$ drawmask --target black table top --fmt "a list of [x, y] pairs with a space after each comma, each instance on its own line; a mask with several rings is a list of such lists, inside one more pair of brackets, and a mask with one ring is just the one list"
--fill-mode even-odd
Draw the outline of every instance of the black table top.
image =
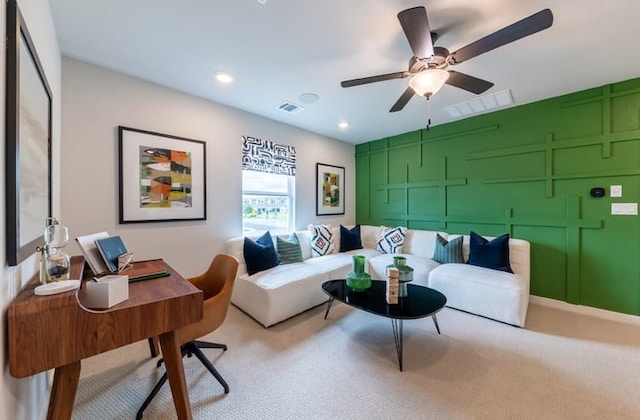
[[327, 295], [351, 306], [371, 313], [390, 318], [401, 319], [416, 319], [433, 315], [443, 308], [447, 300], [443, 294], [436, 290], [426, 287], [408, 284], [408, 296], [398, 298], [398, 304], [388, 304], [386, 300], [386, 281], [374, 280], [371, 287], [364, 291], [355, 291], [346, 285], [346, 280], [330, 280], [322, 284], [322, 289]]

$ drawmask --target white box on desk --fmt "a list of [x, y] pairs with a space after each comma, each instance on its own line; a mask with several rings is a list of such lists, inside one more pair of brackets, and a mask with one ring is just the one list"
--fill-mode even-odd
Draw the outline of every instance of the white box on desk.
[[86, 297], [85, 306], [89, 308], [102, 309], [107, 309], [127, 299], [129, 294], [129, 284], [127, 275], [108, 275], [97, 279], [97, 281], [89, 281], [86, 285], [87, 290]]

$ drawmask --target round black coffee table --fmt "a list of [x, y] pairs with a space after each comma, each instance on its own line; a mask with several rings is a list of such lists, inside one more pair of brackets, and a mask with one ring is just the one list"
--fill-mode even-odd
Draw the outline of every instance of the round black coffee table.
[[324, 317], [326, 319], [335, 299], [355, 308], [391, 319], [400, 370], [403, 371], [403, 320], [424, 318], [428, 316], [432, 316], [438, 335], [440, 331], [436, 315], [445, 305], [447, 300], [445, 296], [436, 290], [426, 287], [408, 284], [408, 296], [398, 298], [398, 304], [388, 304], [386, 300], [386, 281], [374, 280], [371, 287], [364, 291], [355, 291], [346, 285], [345, 279], [327, 281], [322, 284], [323, 291], [330, 297]]

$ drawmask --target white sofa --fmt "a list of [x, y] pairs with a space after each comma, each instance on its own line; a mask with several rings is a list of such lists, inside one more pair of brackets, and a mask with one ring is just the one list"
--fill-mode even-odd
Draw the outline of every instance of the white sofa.
[[[319, 257], [312, 257], [309, 231], [297, 231], [304, 261], [296, 263], [277, 266], [250, 276], [247, 272], [243, 252], [244, 237], [233, 238], [227, 241], [227, 252], [239, 259], [240, 263], [231, 302], [266, 327], [270, 326], [327, 301], [328, 297], [321, 289], [321, 284], [327, 280], [344, 278], [352, 267], [352, 255], [358, 254], [367, 256], [367, 271], [375, 279], [386, 279], [386, 266], [393, 263], [393, 255], [401, 255], [407, 257], [407, 264], [414, 269], [413, 284], [427, 286], [440, 291], [447, 297], [447, 306], [518, 326], [524, 327], [529, 299], [530, 263], [530, 246], [526, 240], [509, 238], [510, 264], [514, 274], [467, 264], [440, 264], [432, 260], [437, 234], [450, 240], [458, 236], [442, 232], [407, 229], [405, 241], [400, 254], [382, 254], [375, 249], [381, 227], [361, 225], [361, 236], [363, 249], [340, 253], [340, 227], [333, 227], [334, 253]], [[463, 236], [463, 252], [466, 262], [469, 254], [469, 236]]]

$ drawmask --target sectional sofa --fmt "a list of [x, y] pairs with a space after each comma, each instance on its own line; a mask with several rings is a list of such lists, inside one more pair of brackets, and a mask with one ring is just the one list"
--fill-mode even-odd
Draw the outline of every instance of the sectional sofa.
[[[266, 327], [270, 326], [327, 301], [328, 297], [321, 289], [321, 284], [327, 280], [344, 278], [352, 267], [352, 255], [357, 254], [367, 256], [367, 271], [375, 279], [386, 279], [386, 266], [393, 264], [393, 257], [398, 254], [407, 257], [407, 265], [414, 268], [413, 283], [433, 288], [442, 292], [447, 298], [447, 306], [520, 327], [524, 327], [529, 299], [530, 267], [530, 243], [524, 240], [508, 238], [509, 265], [513, 273], [462, 263], [451, 263], [441, 264], [433, 260], [438, 235], [446, 241], [453, 241], [460, 236], [441, 232], [409, 229], [405, 230], [404, 242], [397, 254], [382, 253], [376, 249], [382, 227], [362, 225], [360, 235], [362, 248], [345, 252], [339, 252], [340, 228], [332, 227], [333, 252], [322, 256], [312, 256], [311, 233], [307, 230], [295, 232], [300, 244], [303, 261], [287, 264], [283, 264], [249, 275], [244, 255], [244, 237], [233, 238], [227, 241], [227, 252], [239, 259], [240, 265], [232, 296], [232, 303]], [[470, 253], [469, 236], [464, 235], [462, 249], [464, 261], [468, 261]]]

